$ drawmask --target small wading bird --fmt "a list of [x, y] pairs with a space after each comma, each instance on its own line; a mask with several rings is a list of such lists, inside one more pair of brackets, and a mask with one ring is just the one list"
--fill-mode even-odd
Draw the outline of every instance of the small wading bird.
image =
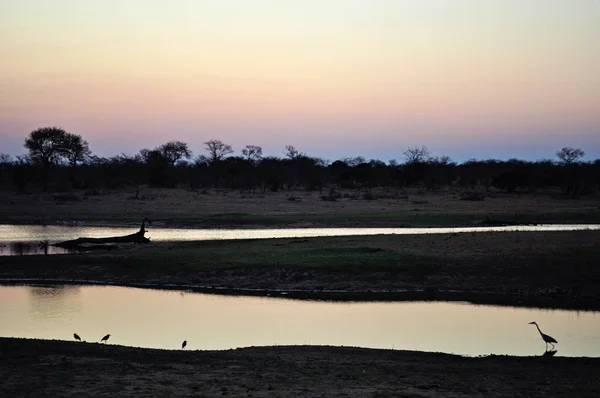
[[104, 342], [106, 343], [109, 338], [112, 335], [108, 334], [104, 336], [100, 341], [100, 342]]
[[548, 345], [548, 344], [552, 345], [552, 348], [556, 348], [555, 347], [553, 343], [558, 343], [554, 338], [541, 332], [541, 331], [538, 325], [535, 321], [528, 323], [530, 324], [534, 324], [537, 328], [543, 340], [545, 341], [546, 345], [546, 350]]
[[73, 334], [75, 335], [73, 335], [76, 340], [81, 341], [81, 340], [80, 336], [76, 333]]
[[181, 347], [183, 349], [186, 347], [187, 343], [187, 342], [188, 341], [184, 340]]

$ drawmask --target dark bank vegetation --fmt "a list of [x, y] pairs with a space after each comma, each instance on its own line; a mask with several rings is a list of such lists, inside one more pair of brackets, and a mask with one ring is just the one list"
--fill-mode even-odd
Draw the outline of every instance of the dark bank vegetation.
[[[160, 243], [128, 246], [116, 251], [47, 256], [20, 256], [0, 258], [0, 279], [11, 280], [27, 279], [52, 280], [91, 280], [95, 282], [128, 285], [169, 285], [182, 288], [192, 286], [230, 289], [297, 290], [310, 293], [313, 298], [359, 299], [386, 298], [379, 292], [418, 291], [429, 293], [430, 298], [451, 299], [456, 297], [443, 292], [458, 291], [465, 293], [460, 298], [476, 302], [598, 309], [600, 301], [600, 245], [600, 231], [463, 233], [439, 235], [387, 235], [286, 239], [272, 239]], [[332, 290], [359, 294], [331, 295]]]
[[[600, 159], [589, 162], [580, 161], [584, 153], [581, 149], [565, 147], [556, 153], [556, 160], [545, 159], [533, 162], [513, 159], [507, 161], [471, 159], [462, 163], [456, 163], [446, 156], [432, 157], [424, 146], [399, 150], [398, 157], [404, 161], [372, 159], [368, 160], [360, 156], [332, 161], [309, 156], [290, 145], [286, 146], [281, 157], [263, 156], [261, 146], [248, 145], [236, 156], [233, 148], [219, 140], [205, 141], [204, 153], [194, 158], [187, 144], [179, 141], [171, 141], [153, 149], [141, 149], [138, 154], [131, 155], [123, 154], [107, 158], [94, 155], [81, 136], [69, 133], [57, 127], [44, 127], [31, 132], [24, 142], [29, 155], [13, 158], [5, 153], [0, 156], [0, 188], [22, 192], [33, 192], [40, 190], [55, 192], [69, 192], [74, 189], [92, 192], [96, 190], [130, 188], [148, 185], [155, 187], [200, 190], [213, 188], [235, 190], [242, 192], [318, 191], [324, 201], [336, 201], [339, 189], [355, 189], [363, 199], [378, 199], [373, 190], [377, 188], [391, 189], [390, 195], [403, 195], [394, 190], [416, 187], [433, 192], [451, 187], [463, 189], [463, 200], [483, 201], [490, 188], [507, 192], [531, 193], [550, 188], [560, 190], [565, 197], [574, 198], [596, 193], [600, 182]], [[139, 191], [133, 196], [139, 199]]]

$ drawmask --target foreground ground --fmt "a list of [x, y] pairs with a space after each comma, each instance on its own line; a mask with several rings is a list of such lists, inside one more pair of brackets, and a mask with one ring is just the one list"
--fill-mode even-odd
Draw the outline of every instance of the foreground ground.
[[324, 396], [347, 397], [499, 397], [522, 396], [532, 397], [563, 396], [594, 397], [600, 395], [600, 383], [596, 380], [600, 370], [600, 359], [547, 357], [501, 357], [467, 358], [444, 354], [337, 347], [293, 346], [247, 348], [224, 351], [176, 351], [141, 349], [85, 343], [0, 338], [0, 395], [5, 396], [149, 396], [238, 396], [271, 397], [285, 396], [308, 397]]

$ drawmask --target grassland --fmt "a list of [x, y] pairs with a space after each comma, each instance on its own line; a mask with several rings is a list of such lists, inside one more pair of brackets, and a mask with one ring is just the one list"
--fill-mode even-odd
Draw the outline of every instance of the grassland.
[[336, 200], [322, 200], [330, 193], [295, 191], [258, 194], [241, 193], [237, 191], [193, 191], [181, 189], [160, 189], [144, 188], [135, 200], [134, 190], [110, 191], [83, 191], [67, 193], [42, 193], [20, 194], [0, 191], [0, 224], [47, 224], [79, 222], [110, 225], [137, 224], [146, 216], [161, 226], [219, 227], [293, 227], [326, 226], [398, 227], [405, 226], [470, 226], [489, 218], [528, 223], [600, 223], [600, 199], [592, 195], [579, 200], [566, 199], [555, 192], [532, 194], [509, 194], [498, 192], [489, 192], [483, 201], [463, 201], [460, 191], [426, 192], [418, 190], [398, 191], [372, 191], [373, 200], [366, 200], [363, 192], [339, 190]]

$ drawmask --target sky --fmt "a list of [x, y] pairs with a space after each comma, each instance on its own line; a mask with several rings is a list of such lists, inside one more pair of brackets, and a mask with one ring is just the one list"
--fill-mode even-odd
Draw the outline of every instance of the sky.
[[23, 141], [32, 130], [45, 126], [59, 126], [88, 140], [91, 151], [101, 156], [136, 153], [143, 148], [152, 148], [172, 140], [185, 141], [196, 155], [204, 153], [204, 142], [215, 138], [231, 145], [238, 156], [245, 145], [260, 145], [265, 155], [282, 156], [285, 144], [309, 155], [334, 160], [346, 157], [402, 161], [405, 148], [425, 145], [434, 156], [448, 155], [455, 160], [516, 158], [530, 160], [554, 158], [556, 150], [568, 146], [585, 149], [587, 161], [600, 157], [600, 0], [100, 0], [1, 0], [0, 5], [0, 153], [24, 154]]

